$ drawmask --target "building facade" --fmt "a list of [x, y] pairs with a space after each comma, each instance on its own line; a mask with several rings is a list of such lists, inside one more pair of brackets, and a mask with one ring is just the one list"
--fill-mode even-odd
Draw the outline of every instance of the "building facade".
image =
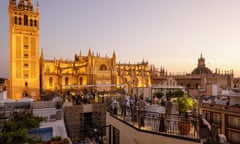
[[116, 63], [116, 55], [114, 51], [111, 57], [102, 57], [97, 53], [96, 55], [89, 49], [87, 56], [83, 56], [81, 51], [79, 55], [75, 54], [74, 60], [61, 60], [63, 59], [46, 60], [44, 59], [43, 50], [40, 59], [40, 79], [41, 77], [40, 88], [42, 90], [48, 90], [61, 92], [73, 89], [83, 89], [89, 86], [93, 87], [96, 86], [98, 91], [110, 91], [125, 86], [129, 88], [138, 87], [145, 87], [150, 86], [151, 82], [148, 63], [144, 62], [136, 64], [124, 64]]
[[203, 101], [201, 105], [201, 108], [202, 114], [205, 118], [211, 125], [211, 130], [213, 135], [215, 135], [224, 134], [226, 137], [228, 142], [232, 144], [239, 144], [240, 142], [240, 113], [239, 115], [240, 108], [239, 106], [240, 100], [239, 88], [237, 91], [229, 94], [223, 95], [218, 95], [215, 99], [209, 100], [207, 100], [211, 102]]
[[[96, 85], [127, 84], [128, 86], [131, 80], [131, 86], [149, 86], [151, 82], [148, 71], [148, 63], [144, 62], [140, 64], [116, 64], [116, 55], [114, 51], [111, 57], [101, 57], [99, 53], [95, 54], [89, 49], [88, 56], [83, 56], [80, 51], [80, 55], [75, 54], [74, 60], [52, 59], [50, 60], [44, 59], [43, 49], [39, 57], [39, 20], [40, 16], [38, 4], [35, 9], [31, 0], [22, 0], [18, 1], [14, 0], [9, 0], [9, 14], [10, 48], [10, 79], [9, 94], [12, 99], [18, 100], [24, 97], [30, 97], [36, 100], [40, 100], [40, 91], [48, 90], [61, 92], [67, 89], [76, 88], [80, 88], [87, 85]], [[112, 85], [108, 87], [98, 87], [98, 90], [103, 91], [108, 91], [113, 89]]]
[[10, 94], [10, 98], [17, 100], [23, 97], [31, 97], [38, 100], [39, 94], [39, 18], [40, 18], [38, 5], [35, 9], [33, 6], [32, 0], [21, 0], [17, 2], [16, 0], [9, 0], [9, 5], [8, 10], [9, 18], [10, 54], [10, 85], [9, 90]]
[[198, 93], [198, 90], [206, 90], [208, 85], [216, 84], [220, 91], [220, 89], [224, 89], [233, 88], [233, 70], [227, 71], [221, 71], [217, 68], [213, 73], [207, 66], [206, 68], [205, 59], [201, 54], [200, 58], [198, 59], [198, 63], [197, 67], [193, 69], [194, 70], [190, 73], [182, 74], [175, 74], [167, 73], [167, 71], [162, 68], [160, 70], [156, 70], [156, 68], [152, 67], [151, 74], [152, 72], [152, 79], [153, 85], [160, 84], [161, 84], [169, 78], [167, 77], [173, 77], [173, 79], [177, 81], [177, 85], [180, 85], [186, 87], [187, 89], [188, 90], [194, 94]]
[[[79, 89], [83, 88], [87, 85], [105, 85], [116, 84], [116, 56], [114, 51], [112, 57], [102, 57], [98, 54], [94, 55], [90, 48], [87, 56], [82, 56], [81, 51], [79, 55], [75, 55], [74, 60], [64, 60], [60, 59], [48, 60], [44, 60], [43, 51], [40, 58], [41, 82], [41, 90], [63, 91], [67, 89], [75, 88]], [[105, 88], [100, 88], [100, 90], [110, 90], [111, 87], [103, 87]]]

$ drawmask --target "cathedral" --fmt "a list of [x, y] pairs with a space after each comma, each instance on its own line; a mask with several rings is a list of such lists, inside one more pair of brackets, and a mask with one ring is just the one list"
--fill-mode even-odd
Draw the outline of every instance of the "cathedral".
[[[213, 72], [206, 66], [205, 62], [205, 58], [201, 54], [199, 58], [198, 59], [197, 67], [193, 69], [191, 73], [179, 74], [175, 74], [167, 73], [167, 72], [163, 67], [159, 70], [154, 67], [151, 67], [151, 75], [152, 85], [156, 85], [161, 84], [171, 85], [171, 82], [167, 82], [169, 78], [172, 78], [175, 82], [176, 80], [176, 85], [179, 85], [185, 87], [188, 92], [191, 92], [188, 94], [196, 95], [200, 92], [197, 91], [202, 90], [207, 91], [209, 85], [217, 85], [219, 93], [222, 90], [231, 88], [235, 87], [233, 82], [234, 78], [233, 70], [225, 71], [219, 69], [215, 69], [215, 72]], [[209, 93], [203, 93], [206, 94], [211, 94]]]
[[109, 91], [114, 90], [121, 87], [146, 87], [150, 85], [150, 76], [149, 72], [148, 63], [143, 61], [143, 62], [136, 64], [126, 64], [116, 63], [116, 55], [114, 51], [111, 57], [102, 57], [97, 53], [96, 55], [89, 49], [88, 55], [84, 57], [80, 51], [79, 55], [75, 54], [74, 60], [65, 60], [61, 59], [45, 60], [42, 51], [40, 58], [40, 74], [41, 78], [40, 89], [43, 90], [59, 91], [62, 92], [67, 90], [76, 89], [83, 89], [87, 87], [97, 87], [99, 91]]
[[173, 79], [177, 84], [185, 87], [188, 89], [204, 89], [209, 84], [217, 84], [220, 89], [233, 88], [233, 70], [223, 72], [217, 69], [213, 73], [205, 64], [205, 58], [201, 55], [198, 61], [198, 65], [191, 73], [179, 75], [173, 75], [163, 68], [157, 69], [154, 65], [149, 65], [147, 61], [142, 61], [138, 63], [118, 63], [114, 50], [111, 56], [101, 56], [90, 49], [85, 56], [81, 51], [77, 54], [74, 55], [72, 60], [65, 60], [61, 58], [45, 59], [44, 56], [44, 50], [42, 49], [40, 54], [39, 43], [39, 30], [40, 13], [38, 1], [36, 7], [33, 6], [32, 0], [9, 0], [8, 15], [9, 13], [10, 59], [10, 80], [8, 88], [9, 90], [9, 97], [12, 99], [18, 100], [24, 97], [29, 97], [35, 100], [41, 100], [41, 94], [46, 91], [56, 92], [59, 94], [73, 89], [78, 90], [89, 88], [98, 90], [99, 91], [113, 91], [123, 87], [130, 95], [132, 88], [149, 87], [165, 83], [170, 79]]
[[43, 49], [39, 53], [39, 24], [40, 16], [38, 2], [35, 9], [31, 0], [9, 0], [9, 9], [10, 47], [10, 79], [9, 94], [12, 99], [18, 100], [24, 97], [29, 97], [35, 100], [40, 100], [40, 93], [46, 91], [52, 91], [62, 93], [68, 90], [75, 89], [82, 89], [91, 86], [96, 86], [98, 91], [110, 91], [119, 88], [148, 87], [151, 83], [150, 74], [148, 62], [142, 62], [135, 64], [126, 64], [116, 63], [116, 55], [114, 51], [111, 57], [103, 57], [98, 53], [94, 54], [94, 52], [89, 49], [88, 54], [83, 56], [81, 52], [79, 54], [75, 54], [73, 60], [53, 59], [48, 60], [44, 58], [44, 53]]

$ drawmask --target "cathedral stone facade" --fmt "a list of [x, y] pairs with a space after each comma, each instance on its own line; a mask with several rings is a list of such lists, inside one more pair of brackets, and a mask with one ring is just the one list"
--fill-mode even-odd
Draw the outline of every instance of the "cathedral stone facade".
[[46, 60], [44, 59], [43, 50], [40, 58], [41, 82], [41, 90], [47, 90], [63, 92], [64, 91], [76, 89], [83, 89], [88, 87], [95, 88], [97, 87], [98, 91], [107, 91], [116, 90], [116, 88], [133, 87], [148, 87], [151, 83], [148, 65], [147, 61], [136, 64], [121, 64], [116, 63], [116, 55], [114, 51], [111, 57], [102, 57], [97, 52], [96, 56], [89, 48], [88, 56], [83, 56], [81, 51], [79, 55], [75, 54], [74, 60], [66, 60], [60, 59]]
[[[44, 90], [62, 91], [68, 89], [79, 89], [83, 88], [88, 85], [105, 85], [116, 84], [116, 57], [114, 52], [112, 57], [102, 57], [98, 54], [94, 55], [94, 53], [89, 49], [88, 56], [83, 56], [80, 51], [80, 55], [75, 55], [74, 60], [65, 60], [61, 59], [45, 60], [42, 52], [40, 60], [41, 80], [41, 89]], [[106, 87], [105, 90], [109, 90], [110, 87]]]
[[9, 0], [9, 5], [8, 10], [9, 18], [10, 54], [10, 79], [9, 92], [10, 98], [18, 100], [24, 97], [28, 97], [30, 96], [35, 99], [38, 99], [39, 95], [39, 74], [40, 76], [39, 69], [39, 19], [40, 15], [39, 14], [39, 7], [33, 8], [32, 0], [18, 0], [18, 4], [16, 0]]

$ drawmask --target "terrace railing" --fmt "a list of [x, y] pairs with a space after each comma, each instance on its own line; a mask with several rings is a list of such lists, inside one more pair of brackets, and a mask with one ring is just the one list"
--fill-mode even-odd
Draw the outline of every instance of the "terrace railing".
[[111, 116], [136, 129], [137, 130], [150, 133], [162, 135], [176, 138], [189, 140], [194, 141], [200, 141], [200, 122], [199, 118], [192, 115], [187, 116], [184, 116], [176, 114], [170, 114], [164, 113], [150, 112], [145, 110], [141, 110], [136, 106], [129, 107], [123, 108], [119, 105], [117, 105], [114, 109], [110, 103], [107, 103], [108, 111], [109, 112]]

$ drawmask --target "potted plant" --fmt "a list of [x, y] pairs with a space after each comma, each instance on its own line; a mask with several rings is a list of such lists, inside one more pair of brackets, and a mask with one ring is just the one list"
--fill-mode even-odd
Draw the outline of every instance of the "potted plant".
[[182, 96], [177, 98], [178, 110], [181, 117], [182, 115], [182, 117], [179, 122], [178, 124], [179, 130], [182, 135], [186, 135], [190, 132], [191, 128], [192, 127], [191, 122], [188, 117], [190, 112], [192, 112], [192, 111], [196, 105], [196, 102], [190, 97], [186, 95]]

